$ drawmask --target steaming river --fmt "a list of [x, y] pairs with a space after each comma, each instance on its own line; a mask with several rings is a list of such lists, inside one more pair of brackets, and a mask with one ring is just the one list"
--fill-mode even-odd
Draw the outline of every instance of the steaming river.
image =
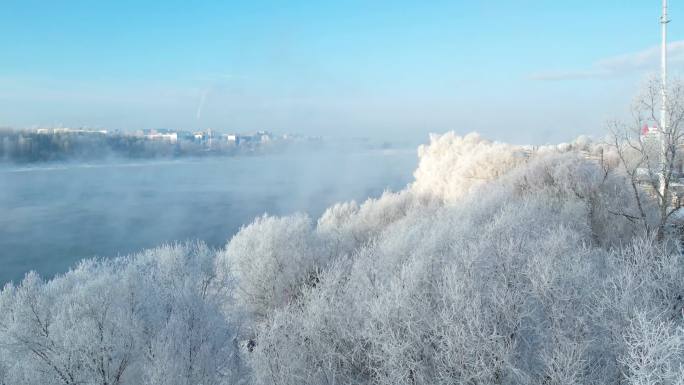
[[45, 277], [64, 272], [81, 259], [94, 256], [107, 257], [126, 254], [167, 242], [201, 239], [213, 247], [222, 247], [239, 228], [264, 212], [279, 215], [305, 211], [316, 219], [331, 203], [354, 199], [361, 201], [370, 196], [379, 196], [385, 189], [400, 190], [410, 181], [417, 162], [416, 151], [369, 151], [329, 154], [318, 153], [292, 154], [99, 164], [40, 165], [28, 167], [0, 166], [0, 286], [10, 280], [19, 281], [29, 270], [35, 270]]

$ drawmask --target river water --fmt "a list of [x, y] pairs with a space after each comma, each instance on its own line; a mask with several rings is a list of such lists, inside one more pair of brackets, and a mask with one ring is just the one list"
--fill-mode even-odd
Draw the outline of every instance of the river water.
[[276, 215], [304, 212], [316, 218], [332, 203], [354, 199], [358, 201], [381, 194], [385, 190], [397, 191], [411, 181], [418, 159], [414, 150], [361, 150], [353, 151], [290, 153], [265, 155], [134, 162], [128, 161], [97, 164], [46, 164], [29, 166], [0, 166], [0, 285], [11, 280], [18, 281], [31, 269], [48, 278], [66, 271], [81, 259], [95, 256], [108, 257], [127, 254], [169, 242], [199, 239], [214, 247], [222, 247], [238, 229], [264, 213]]

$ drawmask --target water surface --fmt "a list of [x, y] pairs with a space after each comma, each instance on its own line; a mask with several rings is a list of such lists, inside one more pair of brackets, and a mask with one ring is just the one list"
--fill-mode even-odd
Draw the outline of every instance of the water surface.
[[19, 281], [29, 270], [36, 270], [46, 278], [65, 271], [81, 259], [96, 256], [107, 257], [126, 254], [168, 242], [201, 239], [213, 247], [222, 247], [240, 227], [263, 213], [283, 215], [295, 212], [307, 212], [315, 218], [327, 207], [336, 202], [354, 199], [361, 201], [370, 196], [379, 196], [385, 189], [399, 190], [409, 182], [417, 161], [415, 151], [392, 151], [369, 150], [333, 153], [313, 152], [234, 157], [132, 162], [112, 162], [104, 164], [45, 164], [28, 167], [0, 166], [0, 285], [10, 280]]

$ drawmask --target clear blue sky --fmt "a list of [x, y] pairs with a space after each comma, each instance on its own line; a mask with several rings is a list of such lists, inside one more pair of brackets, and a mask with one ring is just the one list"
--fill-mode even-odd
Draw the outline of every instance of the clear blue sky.
[[[5, 0], [0, 5], [0, 126], [27, 127], [38, 125], [92, 126], [123, 129], [154, 128], [212, 128], [228, 131], [267, 130], [336, 136], [366, 136], [391, 139], [424, 140], [429, 132], [478, 130], [490, 138], [519, 142], [566, 141], [581, 133], [602, 134], [604, 120], [623, 115], [643, 78], [657, 67], [656, 54], [646, 51], [659, 43], [660, 1], [556, 1], [272, 1], [55, 1]], [[676, 1], [671, 7], [670, 37], [673, 43], [683, 38], [684, 6]], [[673, 73], [684, 64], [684, 46], [673, 46], [672, 63]]]

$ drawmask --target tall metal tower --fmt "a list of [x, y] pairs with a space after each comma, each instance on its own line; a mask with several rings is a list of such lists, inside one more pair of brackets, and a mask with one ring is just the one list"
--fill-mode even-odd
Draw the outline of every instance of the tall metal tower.
[[667, 0], [662, 0], [662, 15], [660, 20], [661, 26], [662, 41], [661, 42], [661, 76], [662, 86], [661, 94], [662, 98], [661, 113], [661, 129], [665, 130], [668, 128], [667, 115], [667, 25], [669, 21], [667, 14]]
[[667, 151], [667, 146], [669, 129], [668, 114], [667, 85], [667, 25], [670, 21], [667, 16], [667, 0], [662, 0], [662, 13], [660, 21], [661, 25], [661, 33], [662, 37], [661, 46], [661, 92], [660, 127], [661, 155], [660, 153], [661, 169], [659, 175], [659, 192], [663, 200], [667, 200], [667, 192], [665, 188], [666, 183], [665, 179], [666, 175]]

